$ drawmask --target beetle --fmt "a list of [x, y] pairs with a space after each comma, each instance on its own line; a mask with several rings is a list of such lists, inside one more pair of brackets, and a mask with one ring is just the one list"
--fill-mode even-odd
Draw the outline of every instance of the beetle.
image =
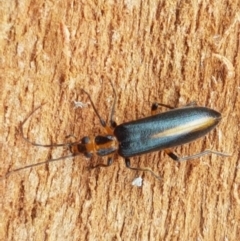
[[[50, 145], [39, 144], [31, 141], [23, 135], [23, 125], [34, 112], [42, 106], [41, 105], [31, 112], [20, 125], [20, 133], [25, 140], [35, 146], [52, 147], [68, 146], [72, 154], [19, 168], [10, 171], [7, 175], [20, 170], [71, 157], [83, 154], [89, 159], [95, 154], [102, 157], [107, 156], [107, 164], [98, 164], [91, 168], [104, 167], [109, 167], [113, 162], [113, 157], [115, 153], [124, 158], [126, 167], [133, 170], [149, 172], [158, 179], [161, 179], [150, 168], [132, 167], [130, 164], [130, 158], [139, 155], [161, 150], [165, 151], [169, 157], [176, 161], [183, 161], [199, 157], [208, 154], [215, 154], [221, 156], [230, 156], [229, 154], [207, 149], [197, 154], [180, 158], [169, 149], [171, 148], [185, 144], [204, 136], [216, 126], [221, 121], [221, 114], [211, 108], [196, 106], [195, 102], [180, 108], [174, 108], [165, 104], [155, 103], [152, 106], [152, 115], [147, 117], [127, 122], [117, 125], [113, 118], [115, 110], [116, 100], [116, 90], [111, 82], [114, 95], [114, 99], [111, 110], [109, 126], [101, 117], [94, 104], [89, 93], [84, 90], [82, 90], [88, 97], [93, 109], [106, 133], [95, 136], [85, 136], [79, 141], [60, 144], [48, 144]], [[171, 110], [161, 113], [156, 113], [159, 105], [169, 108]]]

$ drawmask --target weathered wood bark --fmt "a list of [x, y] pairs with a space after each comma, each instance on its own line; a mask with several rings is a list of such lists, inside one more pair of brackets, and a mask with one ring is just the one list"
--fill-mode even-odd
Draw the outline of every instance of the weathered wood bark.
[[[240, 51], [239, 46], [240, 0], [200, 1], [107, 1], [101, 3], [97, 1], [23, 1], [14, 5], [12, 1], [1, 1], [1, 66], [0, 70], [1, 84], [1, 172], [0, 189], [1, 193], [0, 240], [187, 240], [240, 240], [240, 211], [239, 126], [240, 112], [239, 89]], [[163, 178], [160, 182], [147, 173], [135, 172], [126, 169], [122, 158], [117, 157], [111, 167], [88, 171], [90, 162], [96, 163], [107, 160], [94, 158], [89, 162], [83, 156], [17, 172], [4, 179], [5, 174], [12, 169], [65, 155], [69, 152], [62, 148], [45, 148], [35, 147], [25, 142], [18, 132], [19, 123], [36, 107], [42, 103], [47, 103], [29, 119], [24, 128], [24, 134], [30, 139], [39, 143], [63, 143], [67, 134], [73, 134], [78, 137], [101, 132], [100, 124], [91, 107], [74, 109], [73, 101], [89, 102], [86, 96], [81, 93], [81, 87], [89, 91], [101, 115], [107, 119], [113, 98], [110, 80], [115, 84], [118, 97], [116, 119], [118, 123], [149, 115], [151, 103], [157, 101], [175, 106], [180, 106], [193, 101], [220, 111], [224, 117], [218, 128], [203, 139], [175, 149], [180, 156], [193, 154], [207, 148], [233, 153], [232, 157], [224, 158], [212, 155], [179, 164], [174, 162], [162, 152], [132, 158], [132, 166], [149, 166]], [[132, 180], [139, 175], [143, 177], [143, 187], [131, 186]]]

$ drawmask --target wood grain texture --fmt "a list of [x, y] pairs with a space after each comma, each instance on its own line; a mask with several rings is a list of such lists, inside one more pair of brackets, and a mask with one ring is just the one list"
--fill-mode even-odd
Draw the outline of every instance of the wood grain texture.
[[[239, 97], [240, 43], [239, 39], [240, 21], [240, 4], [238, 0], [198, 1], [53, 1], [46, 0], [32, 1], [23, 0], [14, 5], [10, 0], [3, 3], [0, 9], [1, 34], [0, 43], [1, 58], [0, 79], [1, 155], [0, 174], [3, 178], [0, 182], [0, 240], [172, 240], [240, 240], [240, 167], [239, 136], [240, 102]], [[18, 131], [19, 123], [36, 107], [42, 103], [47, 103], [24, 125], [24, 133], [29, 139], [44, 144], [66, 142], [65, 135], [72, 134], [80, 138], [90, 134], [95, 135], [103, 131], [91, 107], [73, 109], [73, 101], [89, 102], [86, 96], [80, 92], [82, 87], [89, 92], [101, 115], [107, 119], [113, 98], [110, 80], [115, 85], [118, 95], [116, 118], [117, 123], [139, 118], [150, 114], [151, 103], [157, 101], [175, 106], [180, 106], [193, 101], [221, 112], [224, 118], [219, 126], [205, 138], [175, 149], [180, 156], [193, 154], [207, 148], [232, 153], [232, 157], [224, 158], [213, 155], [182, 163], [175, 163], [162, 152], [145, 155], [131, 159], [133, 166], [149, 166], [163, 178], [160, 182], [147, 173], [136, 172], [126, 169], [122, 158], [116, 157], [113, 166], [104, 169], [88, 170], [89, 164], [107, 161], [99, 158], [88, 160], [82, 156], [22, 171], [4, 178], [8, 171], [19, 167], [68, 154], [68, 150], [63, 148], [43, 148], [31, 146], [22, 139]], [[138, 176], [143, 176], [143, 187], [132, 186], [131, 182]]]

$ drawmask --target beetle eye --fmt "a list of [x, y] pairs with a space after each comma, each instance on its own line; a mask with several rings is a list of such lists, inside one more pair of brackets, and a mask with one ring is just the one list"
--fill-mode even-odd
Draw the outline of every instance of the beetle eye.
[[88, 137], [83, 137], [81, 140], [82, 144], [88, 144], [90, 142], [90, 138]]
[[88, 152], [86, 152], [84, 153], [85, 157], [90, 158], [92, 157], [92, 153]]
[[83, 153], [87, 152], [86, 151], [86, 146], [84, 144], [81, 144], [77, 145], [78, 152]]

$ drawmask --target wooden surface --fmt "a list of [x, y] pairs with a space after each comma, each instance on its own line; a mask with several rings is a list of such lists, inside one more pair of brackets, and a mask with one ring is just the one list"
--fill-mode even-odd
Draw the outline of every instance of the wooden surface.
[[[50, 1], [46, 0], [32, 1], [24, 0], [15, 4], [10, 1], [1, 2], [0, 79], [1, 154], [0, 207], [0, 240], [149, 240], [240, 240], [240, 154], [239, 150], [240, 88], [240, 34], [240, 4], [239, 0], [201, 1]], [[24, 125], [24, 134], [34, 141], [45, 144], [66, 142], [65, 135], [72, 134], [80, 138], [87, 135], [95, 135], [103, 131], [90, 105], [86, 107], [74, 109], [73, 101], [89, 102], [86, 96], [80, 92], [82, 87], [89, 92], [101, 115], [106, 119], [109, 115], [113, 96], [110, 81], [114, 84], [118, 95], [116, 119], [119, 123], [149, 115], [151, 103], [157, 101], [174, 106], [180, 106], [193, 101], [222, 112], [223, 118], [219, 126], [202, 140], [174, 149], [181, 156], [190, 155], [207, 148], [232, 153], [232, 157], [224, 158], [213, 155], [182, 163], [175, 163], [161, 151], [132, 159], [132, 166], [149, 166], [163, 178], [160, 182], [148, 173], [136, 172], [126, 169], [122, 158], [116, 157], [113, 165], [107, 169], [88, 170], [89, 164], [107, 161], [100, 158], [89, 160], [82, 156], [18, 172], [4, 179], [5, 174], [12, 169], [69, 154], [66, 148], [43, 148], [31, 146], [22, 139], [18, 131], [19, 123], [36, 107], [43, 103], [47, 103]], [[140, 176], [144, 179], [141, 187], [132, 186], [133, 179]]]

